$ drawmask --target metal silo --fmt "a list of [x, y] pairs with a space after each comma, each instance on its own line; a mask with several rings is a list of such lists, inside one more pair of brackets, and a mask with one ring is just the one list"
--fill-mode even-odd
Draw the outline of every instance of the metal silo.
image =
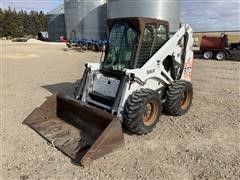
[[94, 38], [106, 38], [106, 28], [105, 23], [107, 15], [107, 9], [106, 0], [65, 0], [64, 2], [65, 14], [66, 30], [68, 39]]
[[163, 20], [169, 21], [170, 25], [170, 31], [175, 33], [178, 29], [180, 24], [180, 0], [108, 0], [107, 11], [108, 9], [108, 18], [127, 17], [146, 17], [155, 18]]
[[59, 40], [61, 36], [65, 37], [66, 36], [65, 27], [64, 9], [63, 5], [61, 5], [59, 6], [50, 12], [48, 12], [47, 17], [47, 29], [50, 42], [51, 41], [55, 41]]

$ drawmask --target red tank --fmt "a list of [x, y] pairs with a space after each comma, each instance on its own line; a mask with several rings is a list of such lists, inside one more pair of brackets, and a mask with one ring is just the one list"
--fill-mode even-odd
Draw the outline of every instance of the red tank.
[[203, 36], [201, 42], [200, 46], [200, 50], [204, 51], [207, 50], [223, 50], [227, 47], [228, 41], [227, 35], [222, 36], [224, 37], [213, 37]]

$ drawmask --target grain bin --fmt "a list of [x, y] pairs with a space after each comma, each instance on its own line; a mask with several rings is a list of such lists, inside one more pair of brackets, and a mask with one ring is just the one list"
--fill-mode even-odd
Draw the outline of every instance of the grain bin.
[[180, 0], [108, 0], [107, 8], [108, 18], [127, 17], [147, 17], [159, 19], [169, 21], [170, 25], [170, 31], [175, 33], [178, 29], [180, 24]]
[[47, 27], [48, 37], [50, 41], [55, 41], [59, 40], [61, 36], [65, 37], [66, 35], [65, 26], [64, 9], [63, 5], [60, 5], [53, 10], [47, 13]]
[[107, 15], [107, 11], [106, 0], [65, 0], [64, 2], [65, 14], [66, 30], [67, 34], [67, 38], [71, 40], [75, 39], [88, 38], [106, 38], [106, 28], [105, 23]]

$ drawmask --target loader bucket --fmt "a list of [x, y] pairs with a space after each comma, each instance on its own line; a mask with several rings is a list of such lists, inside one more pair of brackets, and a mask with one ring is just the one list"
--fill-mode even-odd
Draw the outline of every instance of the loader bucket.
[[37, 108], [24, 120], [23, 124], [26, 124], [55, 146], [58, 149], [75, 161], [77, 163], [83, 165], [104, 155], [111, 152], [115, 149], [121, 147], [124, 143], [123, 134], [120, 120], [111, 114], [99, 109], [87, 105], [74, 100], [67, 96], [60, 94], [55, 94], [48, 98], [41, 106]]

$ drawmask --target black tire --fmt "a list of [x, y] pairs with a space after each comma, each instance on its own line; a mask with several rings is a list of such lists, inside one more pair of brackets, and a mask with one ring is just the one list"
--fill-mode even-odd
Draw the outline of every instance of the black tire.
[[77, 97], [76, 97], [80, 87], [81, 80], [79, 79], [80, 80], [76, 80], [74, 84], [75, 84], [75, 86], [74, 89], [75, 87], [74, 92], [74, 98], [77, 99]]
[[205, 51], [203, 54], [203, 58], [207, 60], [212, 59], [213, 55], [212, 51]]
[[223, 61], [222, 60], [226, 59], [226, 54], [224, 52], [220, 51], [221, 52], [217, 52], [215, 57], [217, 57], [215, 58], [219, 61]]
[[146, 134], [150, 132], [155, 126], [158, 121], [161, 114], [161, 109], [162, 111], [160, 100], [160, 95], [156, 92], [152, 90], [148, 89], [141, 89], [141, 90], [134, 92], [128, 99], [125, 106], [124, 113], [124, 118], [123, 122], [127, 129], [136, 134]]
[[168, 89], [166, 93], [166, 101], [164, 104], [164, 110], [171, 115], [172, 115], [176, 116], [185, 114], [189, 109], [192, 103], [193, 94], [193, 90], [192, 85], [190, 82], [183, 80], [178, 80], [173, 83], [174, 84], [169, 85]]

